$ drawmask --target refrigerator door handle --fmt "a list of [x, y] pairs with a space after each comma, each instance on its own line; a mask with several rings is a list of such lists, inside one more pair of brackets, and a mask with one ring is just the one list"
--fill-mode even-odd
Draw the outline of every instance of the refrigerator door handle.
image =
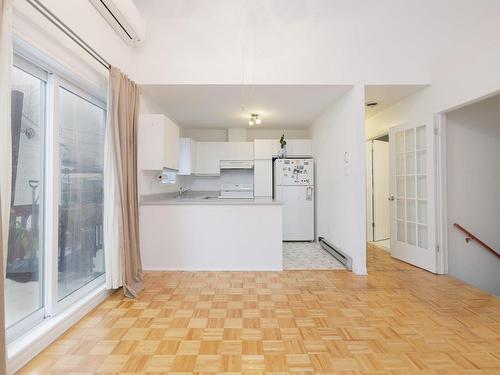
[[312, 199], [313, 188], [310, 186], [308, 186], [306, 190], [306, 200], [311, 201]]

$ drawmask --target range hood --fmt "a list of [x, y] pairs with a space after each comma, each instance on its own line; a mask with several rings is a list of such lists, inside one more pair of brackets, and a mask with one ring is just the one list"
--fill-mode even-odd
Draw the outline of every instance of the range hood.
[[220, 169], [226, 169], [224, 170], [231, 169], [253, 169], [254, 167], [254, 161], [252, 160], [221, 160], [220, 163]]

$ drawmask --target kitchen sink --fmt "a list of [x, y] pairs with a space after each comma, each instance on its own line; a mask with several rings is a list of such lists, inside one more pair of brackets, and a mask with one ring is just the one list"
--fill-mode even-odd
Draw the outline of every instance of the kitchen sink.
[[194, 200], [207, 200], [218, 199], [218, 197], [216, 196], [197, 196], [190, 195], [186, 196], [175, 197], [176, 200], [187, 200], [185, 201]]

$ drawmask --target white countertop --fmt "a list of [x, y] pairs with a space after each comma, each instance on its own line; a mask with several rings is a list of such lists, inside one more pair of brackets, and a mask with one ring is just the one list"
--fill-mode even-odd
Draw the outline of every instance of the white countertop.
[[208, 191], [210, 192], [194, 191], [189, 191], [184, 193], [180, 198], [177, 193], [173, 193], [149, 195], [141, 196], [140, 201], [140, 205], [144, 206], [145, 205], [282, 205], [282, 202], [279, 202], [267, 197], [257, 197], [250, 199], [244, 199], [228, 198], [224, 199], [218, 198], [218, 192]]

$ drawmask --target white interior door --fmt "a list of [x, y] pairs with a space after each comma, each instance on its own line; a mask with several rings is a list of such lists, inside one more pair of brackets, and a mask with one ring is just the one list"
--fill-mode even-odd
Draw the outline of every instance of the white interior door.
[[434, 179], [434, 142], [433, 127], [428, 125], [415, 126], [410, 124], [405, 124], [391, 128], [389, 133], [390, 145], [391, 217], [391, 256], [436, 273], [436, 252], [434, 204], [435, 200]]
[[386, 142], [378, 140], [373, 140], [373, 198], [374, 220], [374, 241], [378, 241], [390, 238], [390, 202], [388, 199], [390, 195], [390, 180], [389, 157], [389, 142]]
[[373, 173], [372, 172], [372, 140], [368, 140], [366, 143], [366, 148], [365, 152], [366, 156], [366, 237], [368, 242], [373, 241], [373, 212], [372, 199], [373, 195], [372, 182]]

